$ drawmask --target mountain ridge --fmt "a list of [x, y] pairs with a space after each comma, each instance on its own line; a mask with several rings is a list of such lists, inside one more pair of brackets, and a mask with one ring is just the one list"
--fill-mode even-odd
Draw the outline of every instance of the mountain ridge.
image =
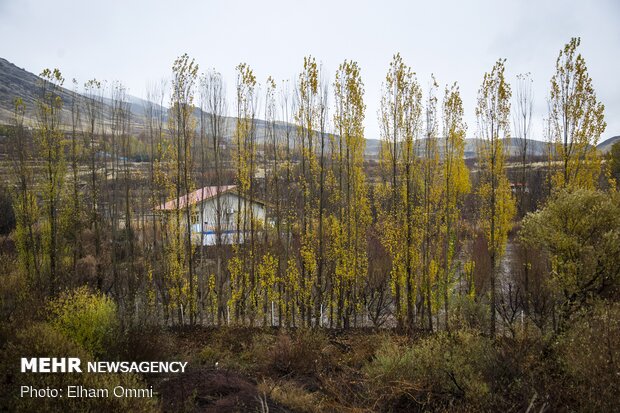
[[[14, 100], [17, 96], [21, 97], [26, 106], [26, 119], [34, 123], [35, 116], [34, 108], [40, 85], [40, 77], [0, 57], [0, 123], [10, 123], [13, 116]], [[144, 120], [147, 100], [130, 95], [126, 95], [132, 114], [140, 116], [132, 116], [132, 131], [144, 131]], [[382, 140], [374, 138], [367, 138], [365, 155], [370, 158], [378, 157]], [[536, 139], [530, 139], [530, 152], [532, 156], [541, 156], [545, 154], [547, 143]], [[223, 120], [224, 125], [223, 130], [224, 139], [232, 140], [236, 117], [225, 116]], [[506, 149], [509, 156], [518, 156], [519, 138], [508, 138], [504, 140]], [[279, 121], [276, 124], [276, 133], [283, 136], [288, 125], [291, 138], [295, 138], [298, 126]], [[466, 139], [465, 158], [475, 158], [477, 138]], [[607, 153], [610, 149], [612, 144], [620, 140], [620, 135], [609, 138], [598, 144], [597, 148], [603, 153]], [[261, 141], [268, 122], [257, 118], [255, 122], [258, 140]], [[63, 101], [70, 102], [73, 97], [73, 92], [63, 87], [59, 90], [59, 94]], [[151, 103], [159, 110], [164, 110], [164, 117], [167, 118], [167, 108], [155, 103]], [[105, 97], [104, 102], [109, 112], [111, 99]], [[63, 110], [63, 116], [69, 115], [69, 110], [66, 104]], [[200, 108], [195, 108], [195, 114], [198, 118], [201, 113]], [[79, 99], [89, 99], [78, 93]]]

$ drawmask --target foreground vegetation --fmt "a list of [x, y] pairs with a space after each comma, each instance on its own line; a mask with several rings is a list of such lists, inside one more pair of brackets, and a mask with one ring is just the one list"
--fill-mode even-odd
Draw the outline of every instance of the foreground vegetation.
[[[595, 146], [605, 127], [603, 106], [598, 100], [575, 38], [560, 51], [551, 83], [547, 155], [535, 165], [528, 149], [532, 102], [529, 75], [518, 76], [513, 110], [511, 86], [504, 75], [506, 62], [500, 59], [483, 78], [476, 104], [478, 148], [476, 162], [465, 162], [463, 104], [457, 84], [446, 86], [440, 108], [435, 79], [425, 97], [412, 69], [396, 54], [386, 76], [381, 104], [382, 146], [378, 161], [364, 159], [364, 87], [357, 63], [345, 60], [336, 74], [330, 99], [329, 85], [315, 59], [308, 57], [293, 87], [278, 89], [270, 77], [264, 89], [264, 121], [257, 120], [260, 88], [247, 64], [238, 65], [236, 116], [232, 128], [226, 114], [222, 78], [214, 71], [198, 77], [198, 66], [187, 54], [174, 61], [169, 110], [153, 103], [165, 101], [163, 88], [152, 91], [139, 137], [130, 130], [132, 112], [120, 83], [106, 90], [96, 79], [86, 83], [81, 96], [75, 90], [69, 103], [58, 96], [64, 80], [59, 70], [44, 70], [35, 124], [27, 126], [23, 102], [16, 100], [14, 124], [4, 128], [8, 158], [0, 194], [0, 229], [2, 409], [10, 411], [289, 411], [560, 411], [564, 410], [609, 411], [615, 409], [620, 331], [620, 196], [617, 190], [620, 145], [604, 163]], [[243, 199], [261, 199], [270, 208], [265, 222], [256, 219], [250, 207], [234, 215], [236, 235], [232, 246], [223, 242], [224, 225], [217, 218], [215, 246], [196, 246], [190, 231], [192, 221], [205, 221], [191, 204], [164, 214], [156, 206], [208, 185], [233, 185]], [[17, 373], [21, 356], [78, 356], [85, 360], [188, 360], [192, 371], [180, 376], [120, 375], [34, 375]], [[41, 387], [80, 384], [91, 387], [153, 386], [159, 394], [155, 399], [58, 400], [18, 398], [19, 382]], [[504, 148], [513, 114], [521, 152], [510, 158]], [[60, 116], [69, 105], [71, 120]]]
[[[15, 359], [25, 353], [44, 356], [70, 354], [89, 360], [89, 354], [68, 336], [45, 324], [35, 324], [22, 330], [3, 352], [3, 408], [9, 411], [153, 411], [186, 412], [285, 411], [299, 412], [392, 411], [495, 411], [499, 410], [534, 411], [614, 411], [616, 404], [618, 341], [620, 336], [619, 307], [615, 304], [598, 306], [574, 317], [571, 330], [552, 338], [541, 336], [536, 329], [519, 331], [516, 336], [492, 340], [462, 320], [452, 320], [457, 328], [450, 332], [404, 336], [385, 330], [332, 330], [188, 327], [171, 329], [142, 329], [111, 337], [115, 341], [100, 357], [105, 360], [187, 360], [191, 368], [182, 375], [148, 375], [142, 378], [129, 375], [74, 374], [26, 375], [17, 373]], [[118, 385], [143, 387], [153, 385], [157, 399], [23, 399], [15, 396], [14, 379], [42, 387], [60, 387], [67, 384], [111, 388]]]

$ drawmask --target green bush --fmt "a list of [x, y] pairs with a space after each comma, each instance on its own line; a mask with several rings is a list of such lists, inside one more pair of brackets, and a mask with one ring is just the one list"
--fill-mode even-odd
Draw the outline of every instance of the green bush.
[[93, 293], [86, 287], [81, 287], [74, 290], [68, 291], [49, 303], [48, 307], [51, 314], [51, 324], [59, 331], [77, 343], [95, 357], [105, 354], [108, 347], [117, 337], [119, 327], [116, 309], [116, 305], [112, 299], [100, 293]]
[[580, 189], [573, 191], [560, 191], [552, 197], [542, 210], [527, 215], [523, 222], [519, 237], [526, 246], [540, 251], [548, 256], [551, 268], [550, 279], [560, 301], [559, 329], [565, 329], [572, 315], [580, 311], [590, 297], [603, 298], [613, 296], [617, 297], [620, 289], [620, 194]]
[[576, 400], [580, 405], [580, 409], [595, 411], [612, 411], [618, 408], [618, 388], [620, 372], [620, 304], [601, 300], [594, 303], [593, 308], [588, 311], [583, 311], [573, 319], [571, 327], [559, 337], [555, 347], [558, 353], [559, 362], [568, 379], [566, 387], [579, 396]]
[[465, 295], [457, 295], [452, 298], [450, 305], [451, 307], [450, 318], [449, 322], [451, 327], [457, 329], [473, 329], [481, 331], [488, 331], [490, 324], [490, 313], [489, 306], [478, 299]]
[[482, 408], [488, 404], [491, 396], [487, 376], [495, 363], [493, 342], [474, 331], [464, 330], [450, 334], [446, 333], [438, 333], [409, 345], [400, 345], [388, 338], [378, 351], [374, 360], [367, 365], [365, 370], [368, 376], [371, 389], [385, 409], [406, 408], [436, 409], [453, 408], [457, 405], [466, 405], [472, 408]]

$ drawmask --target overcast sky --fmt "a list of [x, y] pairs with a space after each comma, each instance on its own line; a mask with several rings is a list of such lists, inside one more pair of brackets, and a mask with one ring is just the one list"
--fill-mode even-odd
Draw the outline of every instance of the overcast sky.
[[37, 75], [45, 67], [59, 67], [66, 79], [77, 78], [80, 83], [92, 78], [122, 81], [132, 95], [144, 97], [148, 83], [170, 76], [172, 61], [185, 51], [199, 63], [201, 71], [214, 67], [223, 74], [231, 100], [235, 83], [235, 66], [241, 62], [249, 63], [262, 84], [269, 74], [280, 80], [294, 78], [301, 69], [304, 55], [312, 54], [321, 62], [331, 80], [339, 64], [346, 59], [358, 61], [366, 91], [366, 138], [379, 138], [377, 116], [382, 83], [393, 53], [399, 52], [416, 73], [426, 93], [433, 72], [441, 86], [458, 80], [462, 92], [470, 137], [474, 137], [476, 127], [474, 113], [476, 97], [484, 72], [489, 71], [498, 58], [507, 58], [507, 77], [512, 84], [517, 73], [531, 72], [534, 79], [535, 111], [532, 131], [539, 136], [551, 79], [559, 49], [574, 36], [582, 37], [580, 51], [585, 58], [598, 97], [606, 106], [605, 115], [608, 126], [600, 141], [620, 133], [620, 2], [616, 0], [598, 1], [539, 0], [535, 1], [330, 1], [320, 0], [226, 1], [142, 0], [70, 1], [0, 0], [0, 56]]

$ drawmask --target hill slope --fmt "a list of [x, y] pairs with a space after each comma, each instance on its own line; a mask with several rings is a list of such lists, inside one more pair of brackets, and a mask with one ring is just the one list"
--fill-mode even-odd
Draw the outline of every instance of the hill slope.
[[597, 145], [597, 149], [603, 153], [605, 154], [609, 152], [611, 149], [612, 145], [618, 142], [620, 142], [620, 135], [618, 135], [610, 138], [602, 142]]
[[[25, 118], [26, 123], [31, 126], [35, 124], [36, 116], [36, 100], [41, 92], [41, 79], [36, 75], [18, 67], [5, 59], [0, 58], [0, 123], [8, 124], [12, 123], [15, 97], [20, 97], [25, 104], [26, 109]], [[144, 123], [145, 108], [148, 102], [142, 99], [128, 95], [127, 99], [132, 113], [130, 126], [133, 133], [138, 133], [144, 129]], [[65, 88], [61, 88], [59, 94], [65, 104], [63, 110], [63, 119], [70, 119], [69, 106], [73, 98], [73, 92]], [[227, 116], [224, 120], [223, 134], [225, 139], [232, 139], [236, 118]], [[256, 119], [257, 138], [262, 141], [267, 124], [264, 120]], [[276, 125], [276, 132], [280, 137], [285, 135], [287, 124], [278, 121]], [[104, 105], [103, 112], [109, 114], [111, 111], [111, 102], [110, 98], [104, 98]], [[164, 121], [167, 121], [167, 109], [155, 104], [158, 109], [164, 110]], [[297, 129], [295, 125], [289, 125], [289, 130], [294, 135]], [[195, 114], [198, 119], [201, 113], [200, 109], [196, 109]], [[82, 100], [87, 98], [78, 94], [77, 97]]]
[[[10, 123], [13, 115], [14, 101], [16, 97], [20, 97], [23, 101], [26, 107], [26, 119], [34, 119], [35, 114], [34, 110], [35, 106], [35, 100], [40, 92], [41, 85], [39, 77], [23, 69], [19, 68], [5, 59], [0, 58], [0, 122], [5, 123]], [[66, 89], [61, 89], [60, 95], [64, 102], [69, 102], [71, 99], [71, 92]]]
[[[21, 97], [26, 106], [26, 122], [34, 125], [35, 120], [35, 103], [41, 87], [40, 78], [36, 75], [18, 67], [5, 59], [0, 58], [0, 123], [12, 123], [14, 101], [15, 97]], [[147, 101], [133, 96], [126, 96], [132, 112], [131, 123], [131, 129], [134, 134], [144, 130], [144, 117]], [[298, 131], [297, 126], [281, 122], [276, 122], [276, 133], [280, 141], [285, 141], [287, 127], [291, 139], [295, 138]], [[382, 141], [377, 139], [367, 139], [365, 155], [370, 158], [378, 158]], [[222, 130], [225, 140], [232, 140], [236, 121], [236, 117], [225, 117]], [[528, 151], [532, 156], [543, 156], [546, 152], [546, 142], [531, 139]], [[74, 95], [70, 90], [63, 88], [59, 93], [65, 104], [62, 115], [67, 119], [71, 118], [68, 107]], [[504, 141], [505, 148], [509, 156], [517, 156], [519, 152], [519, 139], [511, 138]], [[477, 139], [466, 139], [465, 158], [476, 158], [476, 151]], [[264, 120], [256, 119], [256, 135], [259, 142], [263, 141], [267, 124]], [[597, 147], [604, 153], [608, 152], [612, 144], [620, 140], [620, 136], [615, 136], [601, 143]], [[109, 114], [111, 110], [111, 102], [107, 97], [104, 101], [104, 111]], [[167, 117], [167, 109], [155, 104], [158, 108], [164, 110], [165, 121]], [[200, 109], [196, 109], [195, 114], [198, 119], [201, 114]], [[79, 96], [80, 99], [88, 99], [83, 96]]]

